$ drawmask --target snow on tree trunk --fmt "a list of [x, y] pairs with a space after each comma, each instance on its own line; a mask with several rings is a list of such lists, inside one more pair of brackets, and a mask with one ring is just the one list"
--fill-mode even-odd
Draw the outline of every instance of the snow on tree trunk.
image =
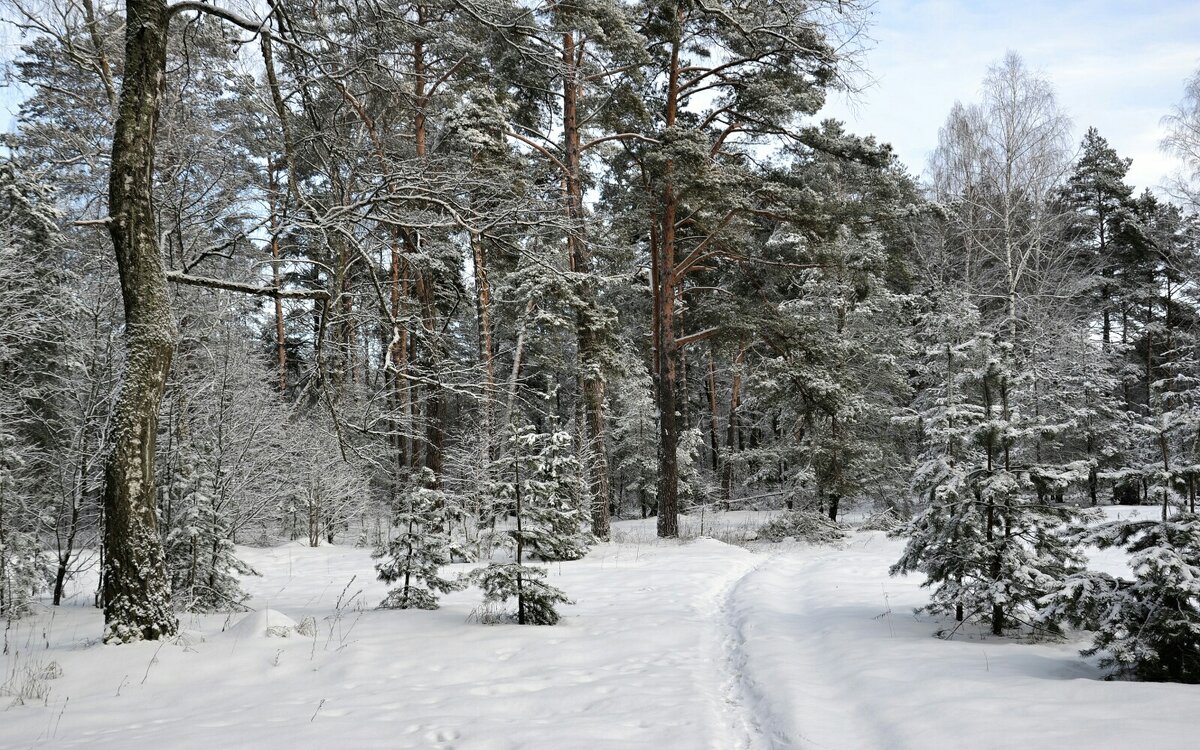
[[103, 602], [105, 617], [105, 641], [116, 643], [165, 638], [176, 633], [177, 623], [170, 606], [163, 550], [157, 527], [154, 465], [158, 412], [174, 348], [175, 330], [156, 228], [152, 194], [155, 132], [165, 76], [168, 16], [165, 0], [127, 0], [126, 60], [114, 136], [109, 192], [110, 227], [119, 271], [126, 321], [127, 369], [113, 418], [112, 447], [105, 469]]

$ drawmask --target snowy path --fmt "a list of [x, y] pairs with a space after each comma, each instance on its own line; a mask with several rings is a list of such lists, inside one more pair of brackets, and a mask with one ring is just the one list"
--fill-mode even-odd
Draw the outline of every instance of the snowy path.
[[789, 747], [787, 740], [779, 731], [777, 720], [770, 715], [764, 696], [748, 667], [748, 658], [745, 646], [747, 635], [747, 617], [737, 609], [738, 592], [747, 579], [756, 574], [771, 559], [764, 556], [729, 578], [717, 596], [716, 619], [713, 626], [717, 642], [715, 650], [720, 656], [723, 710], [731, 731], [732, 747], [742, 750], [782, 750]]
[[[759, 565], [731, 589], [726, 614], [737, 636], [740, 683], [762, 731], [765, 750], [848, 750], [860, 748], [901, 748], [885, 727], [878, 722], [862, 699], [864, 687], [837, 652], [837, 631], [846, 612], [829, 612], [829, 602], [822, 599], [820, 559], [795, 552], [773, 555], [769, 564]], [[861, 609], [856, 615], [871, 622], [885, 608], [882, 595], [877, 607]]]
[[744, 639], [744, 681], [762, 701], [757, 710], [776, 731], [768, 750], [913, 750], [960, 747], [987, 749], [1122, 750], [1131, 747], [1179, 750], [1195, 748], [1200, 719], [1193, 710], [1200, 688], [1193, 686], [1100, 681], [1096, 668], [1078, 657], [1079, 643], [1027, 643], [991, 637], [977, 625], [963, 628], [953, 642], [930, 637], [938, 624], [911, 611], [928, 600], [916, 578], [889, 579], [886, 568], [900, 555], [901, 542], [870, 533], [853, 536], [844, 549], [792, 547], [755, 569], [731, 590], [731, 611]]

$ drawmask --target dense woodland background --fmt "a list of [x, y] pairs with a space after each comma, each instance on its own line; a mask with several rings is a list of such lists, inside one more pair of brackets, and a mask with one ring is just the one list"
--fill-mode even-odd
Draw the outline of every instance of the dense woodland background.
[[[1129, 165], [1089, 123], [1071, 124], [1048, 81], [1012, 54], [995, 63], [977, 99], [951, 110], [921, 182], [879, 140], [820, 117], [827, 93], [863, 83], [867, 13], [854, 2], [648, 0], [355, 2], [272, 0], [254, 13], [179, 6], [170, 12], [160, 113], [153, 122], [153, 219], [175, 331], [154, 449], [155, 520], [174, 607], [222, 610], [239, 604], [237, 545], [301, 539], [378, 546], [381, 574], [401, 583], [391, 606], [435, 606], [441, 561], [490, 558], [496, 545], [544, 559], [572, 559], [609, 534], [609, 518], [657, 515], [660, 535], [675, 536], [677, 513], [709, 508], [890, 511], [914, 536], [898, 570], [923, 570], [938, 586], [933, 605], [1004, 628], [1027, 624], [1021, 608], [1046, 608], [1049, 583], [1080, 575], [1072, 543], [1058, 531], [1082, 505], [1150, 502], [1190, 524], [1200, 474], [1199, 235], [1190, 173], [1200, 170], [1200, 76], [1191, 80], [1164, 145], [1182, 158], [1179, 184], [1141, 193], [1124, 180]], [[28, 93], [0, 166], [0, 615], [16, 616], [45, 589], [58, 604], [67, 577], [99, 563], [114, 409], [127, 362], [126, 317], [109, 224], [110, 170], [131, 33], [121, 5], [93, 0], [7, 1], [25, 42], [12, 70]], [[1200, 545], [1190, 525], [1173, 549], [1195, 565]], [[139, 12], [167, 13], [157, 0], [134, 0]], [[1080, 605], [1078, 586], [1059, 598]]]

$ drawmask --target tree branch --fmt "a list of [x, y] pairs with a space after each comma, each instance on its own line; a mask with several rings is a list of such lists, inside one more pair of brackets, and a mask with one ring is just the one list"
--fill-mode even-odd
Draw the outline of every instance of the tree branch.
[[166, 276], [168, 281], [179, 284], [223, 290], [279, 299], [294, 299], [327, 300], [331, 297], [326, 290], [306, 290], [302, 289], [292, 290], [264, 287], [212, 278], [188, 275], [177, 271], [167, 271]]

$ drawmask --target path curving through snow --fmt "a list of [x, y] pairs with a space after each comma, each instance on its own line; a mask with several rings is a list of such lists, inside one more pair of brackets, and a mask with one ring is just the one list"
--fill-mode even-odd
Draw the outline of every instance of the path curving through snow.
[[[830, 639], [837, 636], [837, 609], [816, 598], [826, 595], [816, 561], [803, 551], [792, 549], [765, 557], [729, 587], [720, 616], [729, 635], [726, 657], [747, 725], [754, 730], [755, 741], [748, 745], [749, 750], [855, 750], [859, 748], [901, 748], [905, 746], [867, 710], [853, 676], [842, 670]], [[862, 612], [862, 618], [870, 622], [874, 613]]]
[[741, 750], [784, 750], [792, 746], [779, 728], [779, 722], [772, 716], [766, 699], [749, 669], [747, 652], [745, 648], [747, 623], [746, 613], [737, 609], [736, 600], [739, 589], [746, 580], [757, 573], [772, 558], [760, 557], [753, 564], [726, 580], [717, 597], [715, 632], [716, 648], [720, 655], [722, 707], [735, 747]]

